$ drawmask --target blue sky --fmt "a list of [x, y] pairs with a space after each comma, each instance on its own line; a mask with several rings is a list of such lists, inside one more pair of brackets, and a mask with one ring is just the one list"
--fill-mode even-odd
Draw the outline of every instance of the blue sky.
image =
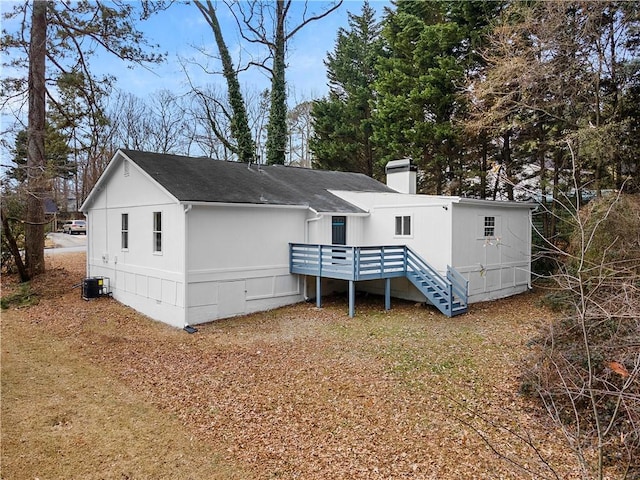
[[[158, 44], [158, 52], [167, 53], [167, 62], [145, 68], [137, 65], [130, 66], [111, 55], [99, 53], [90, 59], [92, 71], [97, 75], [109, 73], [116, 77], [116, 88], [143, 98], [151, 93], [166, 89], [178, 94], [187, 93], [189, 89], [186, 75], [181, 64], [186, 62], [190, 77], [196, 86], [219, 85], [221, 91], [226, 91], [226, 83], [221, 75], [206, 74], [190, 61], [205, 62], [205, 57], [197, 48], [203, 48], [217, 55], [217, 50], [211, 30], [196, 6], [176, 3], [166, 11], [157, 14], [138, 26], [145, 34], [150, 44]], [[359, 16], [364, 2], [360, 0], [345, 0], [339, 9], [322, 19], [311, 23], [297, 33], [288, 47], [286, 79], [289, 87], [289, 106], [303, 101], [324, 96], [328, 91], [324, 62], [328, 52], [333, 51], [339, 27], [348, 28], [348, 11]], [[245, 62], [252, 53], [260, 57], [260, 52], [249, 52], [245, 51], [246, 43], [240, 37], [235, 21], [222, 1], [218, 0], [219, 10], [218, 16], [226, 41], [235, 63]], [[15, 123], [18, 118], [24, 121], [26, 112], [19, 106], [27, 104], [17, 100], [7, 105], [0, 113], [0, 132], [23, 128]], [[253, 67], [239, 76], [243, 89], [251, 94], [262, 91], [270, 86], [265, 72]], [[328, 2], [320, 0], [308, 0], [308, 11], [314, 13], [325, 10]], [[390, 6], [390, 0], [368, 0], [381, 19], [384, 8]], [[295, 26], [305, 4], [303, 0], [294, 0], [292, 11]], [[17, 0], [0, 0], [0, 12], [6, 12], [11, 10]], [[0, 172], [7, 163], [8, 153], [3, 144], [0, 148]], [[4, 27], [10, 31], [19, 28], [19, 23], [4, 20]], [[212, 64], [212, 71], [221, 69]], [[10, 148], [13, 144], [12, 138], [8, 142]], [[6, 70], [4, 74], [15, 74]]]
[[[169, 10], [157, 14], [141, 26], [150, 42], [160, 45], [158, 51], [167, 53], [167, 60], [164, 64], [152, 66], [150, 70], [139, 67], [128, 69], [114, 59], [93, 59], [95, 71], [116, 73], [118, 88], [140, 96], [162, 89], [183, 92], [188, 89], [187, 80], [181, 63], [194, 61], [203, 62], [207, 60], [196, 46], [218, 54], [211, 30], [196, 7], [192, 5], [175, 4]], [[363, 2], [359, 0], [346, 0], [339, 9], [323, 19], [311, 23], [300, 31], [289, 46], [287, 61], [287, 83], [293, 90], [293, 95], [302, 99], [315, 98], [327, 94], [326, 70], [323, 63], [328, 52], [334, 49], [337, 32], [340, 27], [348, 28], [348, 12], [360, 15]], [[251, 53], [260, 56], [260, 52], [249, 52], [243, 49], [248, 45], [240, 39], [235, 22], [225, 6], [221, 3], [218, 15], [229, 49], [236, 64], [248, 60]], [[253, 68], [240, 74], [240, 82], [247, 87], [259, 91], [269, 87], [269, 80], [260, 69]], [[199, 85], [208, 84], [217, 84], [224, 86], [222, 75], [206, 75], [201, 68], [191, 63], [187, 66], [191, 79]], [[385, 0], [370, 0], [370, 4], [381, 16], [384, 7], [391, 4]], [[310, 0], [309, 11], [314, 12], [322, 11], [327, 2]], [[299, 15], [304, 5], [304, 1], [294, 1], [293, 13]]]

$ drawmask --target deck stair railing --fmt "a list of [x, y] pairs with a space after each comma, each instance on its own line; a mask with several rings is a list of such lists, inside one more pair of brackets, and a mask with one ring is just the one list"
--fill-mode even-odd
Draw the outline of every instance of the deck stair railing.
[[362, 280], [387, 279], [398, 277], [407, 277], [422, 294], [443, 313], [449, 317], [467, 312], [468, 281], [452, 267], [447, 267], [446, 275], [441, 274], [407, 246], [367, 246], [363, 247], [313, 244], [290, 244], [290, 273], [349, 280], [353, 282]]

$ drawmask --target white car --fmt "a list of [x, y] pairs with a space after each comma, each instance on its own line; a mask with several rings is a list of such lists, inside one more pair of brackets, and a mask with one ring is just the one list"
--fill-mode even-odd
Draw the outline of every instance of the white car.
[[86, 220], [71, 220], [73, 221], [68, 221], [64, 223], [63, 228], [63, 233], [72, 234], [70, 235], [83, 233], [86, 235]]

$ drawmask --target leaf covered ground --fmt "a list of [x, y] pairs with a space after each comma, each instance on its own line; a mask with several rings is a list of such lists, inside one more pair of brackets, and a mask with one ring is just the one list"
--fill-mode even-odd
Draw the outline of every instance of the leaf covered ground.
[[[575, 462], [562, 437], [539, 411], [518, 393], [522, 359], [528, 355], [528, 342], [553, 315], [538, 305], [539, 294], [526, 294], [490, 303], [472, 305], [469, 313], [449, 320], [429, 306], [395, 300], [389, 313], [378, 297], [358, 297], [355, 318], [348, 318], [346, 297], [327, 298], [322, 309], [305, 303], [257, 314], [201, 325], [195, 335], [155, 322], [109, 298], [83, 301], [77, 286], [84, 275], [84, 254], [51, 255], [48, 272], [30, 286], [37, 300], [2, 311], [2, 478], [133, 478], [354, 479], [555, 478], [573, 478]], [[14, 278], [3, 277], [3, 296], [17, 290]]]

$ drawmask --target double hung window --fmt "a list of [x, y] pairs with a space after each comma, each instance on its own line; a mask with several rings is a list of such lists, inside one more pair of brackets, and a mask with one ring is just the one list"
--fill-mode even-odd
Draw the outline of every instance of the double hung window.
[[411, 236], [411, 216], [395, 216], [395, 236]]
[[129, 218], [127, 213], [123, 213], [121, 216], [121, 249], [126, 251], [129, 247]]
[[162, 212], [153, 212], [153, 253], [162, 253]]
[[495, 237], [495, 230], [496, 224], [495, 217], [493, 216], [485, 216], [484, 219], [484, 237]]

